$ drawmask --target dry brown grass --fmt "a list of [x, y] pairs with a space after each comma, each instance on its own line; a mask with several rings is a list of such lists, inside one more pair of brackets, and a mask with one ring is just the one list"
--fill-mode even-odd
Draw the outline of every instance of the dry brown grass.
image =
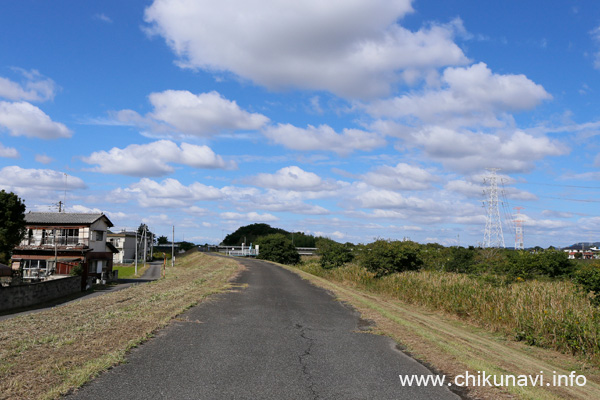
[[167, 269], [166, 278], [158, 281], [137, 285], [127, 289], [40, 312], [0, 321], [0, 399], [23, 399], [56, 398], [83, 384], [104, 370], [123, 361], [126, 352], [145, 340], [179, 314], [211, 294], [221, 291], [230, 286], [229, 281], [241, 268], [234, 260], [208, 256], [201, 253], [193, 253], [178, 260], [178, 266]]

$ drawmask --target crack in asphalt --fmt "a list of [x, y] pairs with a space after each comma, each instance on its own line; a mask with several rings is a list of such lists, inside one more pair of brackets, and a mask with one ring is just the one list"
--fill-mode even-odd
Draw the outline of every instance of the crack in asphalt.
[[303, 354], [299, 355], [299, 361], [302, 368], [302, 373], [306, 378], [309, 384], [308, 388], [313, 395], [313, 400], [319, 400], [319, 395], [315, 388], [315, 384], [313, 380], [312, 376], [308, 369], [308, 366], [305, 361], [305, 358], [311, 356], [311, 351], [314, 344], [314, 339], [306, 335], [306, 331], [310, 329], [304, 327], [300, 324], [295, 324], [296, 328], [300, 330], [300, 337], [308, 341], [308, 345]]

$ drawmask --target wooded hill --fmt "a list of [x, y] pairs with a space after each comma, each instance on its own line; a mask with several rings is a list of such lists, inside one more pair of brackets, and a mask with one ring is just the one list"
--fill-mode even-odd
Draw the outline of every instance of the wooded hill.
[[307, 235], [302, 232], [291, 232], [278, 228], [271, 227], [270, 225], [262, 223], [257, 223], [245, 226], [239, 228], [234, 232], [225, 236], [222, 244], [226, 246], [238, 246], [244, 244], [249, 245], [255, 243], [257, 238], [273, 234], [282, 234], [292, 240], [295, 247], [315, 247], [316, 240], [317, 238], [311, 235]]

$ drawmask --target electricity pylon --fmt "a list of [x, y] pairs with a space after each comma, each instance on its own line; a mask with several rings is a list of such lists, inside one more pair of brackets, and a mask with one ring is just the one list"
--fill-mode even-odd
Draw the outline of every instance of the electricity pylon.
[[484, 190], [484, 194], [487, 194], [487, 201], [483, 203], [486, 210], [486, 222], [483, 246], [484, 248], [493, 247], [500, 247], [505, 248], [505, 244], [502, 227], [499, 208], [498, 193], [497, 177], [496, 173], [500, 168], [489, 168], [486, 170], [490, 171], [490, 175], [484, 179], [484, 182], [489, 184], [488, 188]]
[[514, 207], [515, 210], [518, 210], [514, 220], [516, 233], [515, 240], [515, 250], [524, 250], [524, 242], [523, 221], [522, 216], [520, 212], [524, 207]]

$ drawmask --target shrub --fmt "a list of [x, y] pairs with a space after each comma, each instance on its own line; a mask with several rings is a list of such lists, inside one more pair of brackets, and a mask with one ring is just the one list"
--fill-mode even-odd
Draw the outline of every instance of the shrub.
[[570, 275], [573, 271], [574, 265], [568, 258], [567, 254], [561, 251], [551, 249], [536, 253], [532, 253], [528, 251], [512, 251], [508, 252], [508, 264], [504, 272], [511, 277], [520, 277], [525, 279], [529, 279], [539, 277], [546, 277], [555, 278]]
[[271, 261], [283, 264], [294, 265], [300, 261], [300, 256], [291, 241], [283, 234], [278, 233], [261, 237], [257, 240], [257, 244], [259, 244], [259, 254], [257, 258]]
[[419, 256], [419, 251], [420, 247], [417, 243], [410, 241], [393, 241], [380, 239], [365, 246], [361, 252], [359, 261], [360, 265], [369, 271], [375, 273], [376, 277], [379, 277], [393, 273], [419, 269], [422, 264], [422, 261]]
[[352, 261], [354, 257], [349, 247], [326, 238], [319, 238], [317, 242], [318, 252], [320, 256], [320, 266], [325, 269], [336, 268]]
[[475, 257], [476, 253], [473, 247], [466, 248], [460, 247], [452, 247], [449, 252], [449, 257], [448, 261], [445, 266], [444, 270], [448, 272], [468, 273], [472, 272], [475, 261]]
[[540, 254], [540, 274], [551, 277], [558, 277], [572, 274], [574, 270], [574, 265], [565, 252], [553, 249], [549, 249]]
[[83, 273], [83, 267], [81, 263], [79, 263], [72, 268], [70, 272], [70, 276], [81, 276]]
[[447, 268], [447, 264], [450, 258], [450, 252], [452, 248], [447, 248], [439, 244], [435, 243], [429, 243], [421, 246], [420, 257], [423, 263], [422, 268], [424, 269], [436, 271], [442, 271]]
[[600, 262], [596, 262], [591, 264], [583, 264], [575, 271], [574, 275], [574, 279], [575, 283], [579, 284], [586, 292], [593, 292], [595, 296], [593, 297], [594, 303], [599, 304], [600, 302]]

